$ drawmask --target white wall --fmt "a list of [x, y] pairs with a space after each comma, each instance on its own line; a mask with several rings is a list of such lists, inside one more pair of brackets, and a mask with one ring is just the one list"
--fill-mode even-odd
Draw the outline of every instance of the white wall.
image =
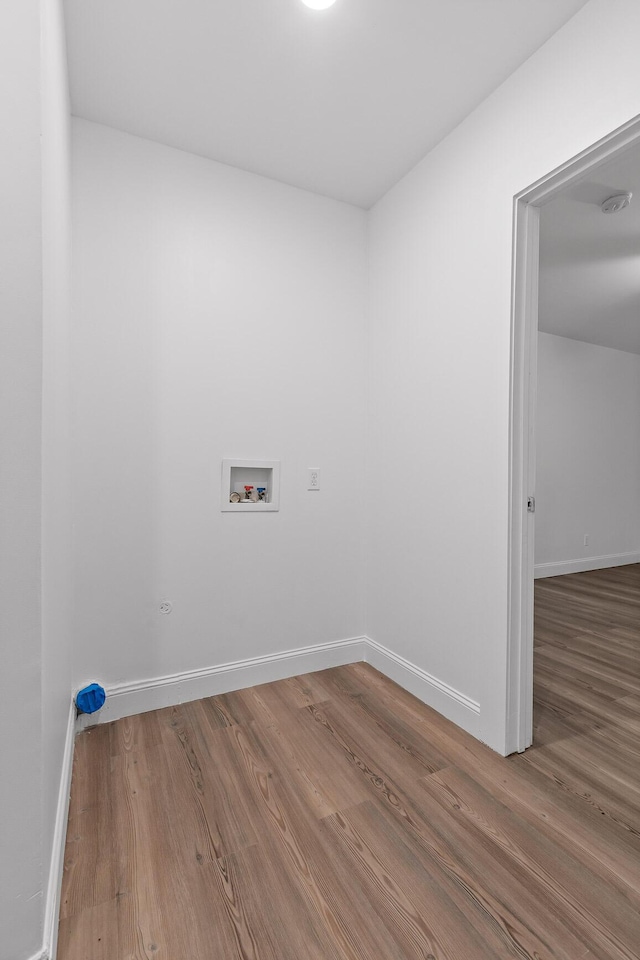
[[0, 259], [3, 279], [0, 288], [0, 312], [3, 328], [3, 346], [0, 352], [0, 386], [2, 449], [0, 460], [1, 508], [0, 592], [2, 668], [0, 672], [0, 727], [2, 774], [0, 778], [0, 851], [0, 957], [4, 960], [23, 960], [41, 944], [42, 870], [40, 789], [41, 739], [40, 563], [42, 287], [41, 220], [39, 8], [38, 0], [18, 0], [0, 7], [0, 154], [3, 163], [0, 181]]
[[[43, 941], [43, 919], [64, 740], [70, 701], [69, 547], [70, 517], [67, 505], [68, 407], [65, 398], [68, 388], [64, 357], [68, 307], [69, 274], [66, 74], [60, 3], [56, 0], [15, 0], [0, 7], [0, 153], [2, 157], [0, 243], [1, 264], [0, 309], [3, 325], [3, 345], [0, 355], [0, 413], [2, 436], [0, 522], [0, 588], [2, 668], [0, 672], [0, 809], [0, 960], [21, 960], [40, 951]], [[41, 18], [46, 27], [41, 51]]]
[[[373, 208], [371, 216], [371, 255], [373, 336], [370, 463], [381, 464], [378, 488], [391, 494], [376, 498], [370, 533], [369, 635], [481, 704], [479, 722], [470, 713], [467, 726], [497, 750], [505, 750], [507, 640], [510, 315], [513, 195], [640, 112], [640, 65], [636, 40], [640, 32], [640, 6], [633, 0], [592, 0], [580, 12]], [[410, 474], [421, 486], [421, 498], [412, 497], [412, 480], [397, 482]]]
[[[85, 121], [74, 121], [74, 247], [75, 439], [77, 595], [77, 682], [95, 678], [109, 684], [166, 675], [362, 634], [364, 625], [362, 497], [364, 430], [366, 215], [364, 211]], [[280, 512], [256, 515], [220, 513], [221, 460], [225, 457], [281, 459]], [[307, 493], [306, 468], [321, 467], [321, 492]], [[157, 611], [161, 599], [173, 601], [173, 612], [167, 617]]]
[[[554, 575], [640, 557], [640, 356], [540, 332], [538, 336], [538, 375], [536, 441], [536, 574]], [[589, 539], [588, 547], [583, 545], [585, 533]]]
[[[50, 898], [49, 911], [56, 910], [54, 895], [59, 879], [59, 863], [54, 859], [49, 886], [53, 842], [59, 845], [60, 837], [55, 834], [57, 812], [64, 819], [64, 809], [57, 811], [71, 701], [72, 619], [73, 583], [71, 492], [71, 403], [70, 364], [71, 260], [70, 135], [70, 114], [62, 0], [42, 0], [42, 222], [43, 300], [42, 433], [42, 667], [43, 819], [43, 886]], [[51, 935], [51, 929], [45, 929], [45, 938]], [[48, 923], [58, 919], [48, 916]]]

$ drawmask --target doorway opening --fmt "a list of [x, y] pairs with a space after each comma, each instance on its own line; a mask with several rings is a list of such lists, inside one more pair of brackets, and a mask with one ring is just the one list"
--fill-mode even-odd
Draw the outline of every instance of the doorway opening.
[[596, 179], [599, 169], [640, 146], [640, 117], [635, 119], [523, 191], [514, 198], [514, 242], [512, 296], [510, 456], [509, 605], [506, 753], [521, 752], [531, 745], [533, 738], [533, 655], [534, 555], [536, 459], [536, 423], [540, 234], [540, 211], [544, 205], [584, 183]]

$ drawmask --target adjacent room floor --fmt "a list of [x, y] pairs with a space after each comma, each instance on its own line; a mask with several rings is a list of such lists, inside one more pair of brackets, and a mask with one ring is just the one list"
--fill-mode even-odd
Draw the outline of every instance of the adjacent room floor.
[[524, 755], [503, 760], [367, 665], [354, 664], [134, 717], [88, 730], [77, 741], [63, 889], [58, 960], [484, 960], [515, 957], [535, 960], [638, 960], [640, 946], [640, 565], [538, 581], [536, 586], [535, 743]]

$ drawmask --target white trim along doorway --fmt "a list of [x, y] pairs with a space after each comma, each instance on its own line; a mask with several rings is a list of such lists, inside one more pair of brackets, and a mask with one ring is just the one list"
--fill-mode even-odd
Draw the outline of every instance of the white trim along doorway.
[[539, 226], [540, 207], [552, 200], [574, 183], [627, 150], [640, 144], [640, 117], [637, 117], [521, 192], [514, 199], [510, 394], [509, 552], [506, 753], [521, 752], [531, 745], [533, 736], [533, 600], [534, 578], [534, 512], [530, 512], [529, 499], [535, 496], [535, 424], [537, 369]]

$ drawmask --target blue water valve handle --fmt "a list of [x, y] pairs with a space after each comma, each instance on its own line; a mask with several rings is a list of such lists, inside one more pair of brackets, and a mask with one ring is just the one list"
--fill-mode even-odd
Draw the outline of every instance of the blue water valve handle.
[[78, 691], [75, 700], [77, 708], [81, 713], [92, 714], [101, 708], [105, 702], [106, 698], [106, 693], [103, 687], [96, 683], [92, 683]]

